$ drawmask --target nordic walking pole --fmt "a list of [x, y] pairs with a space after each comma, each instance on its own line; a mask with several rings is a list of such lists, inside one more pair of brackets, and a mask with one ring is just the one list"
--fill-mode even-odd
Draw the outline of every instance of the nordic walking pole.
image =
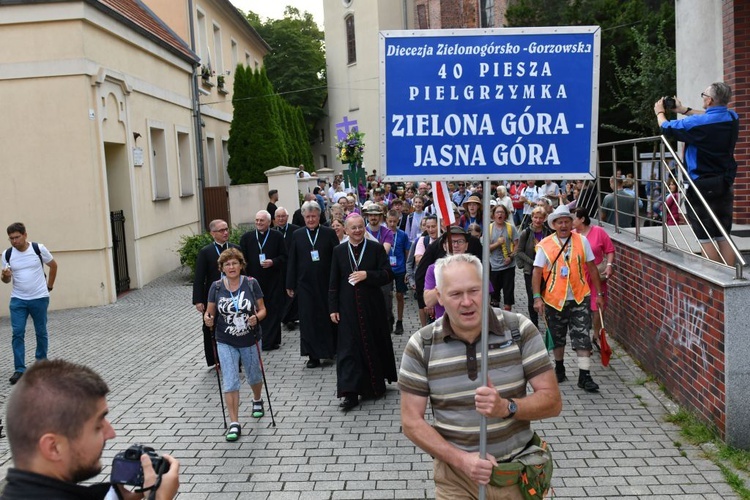
[[227, 424], [222, 391], [221, 388], [220, 372], [216, 341], [214, 333], [214, 327], [211, 327], [210, 331], [211, 333], [212, 344], [214, 356], [214, 366], [216, 371], [217, 377], [217, 381], [219, 392], [219, 396], [222, 410], [222, 414], [223, 418], [224, 428], [227, 429]]
[[[276, 427], [274, 416], [272, 408], [270, 394], [267, 382], [259, 344], [260, 343], [256, 338], [256, 343], [255, 343], [258, 355], [260, 365], [263, 379], [263, 384], [265, 388], [266, 393], [268, 402], [269, 410], [272, 420], [272, 426]], [[253, 328], [253, 335], [255, 335], [255, 328]]]

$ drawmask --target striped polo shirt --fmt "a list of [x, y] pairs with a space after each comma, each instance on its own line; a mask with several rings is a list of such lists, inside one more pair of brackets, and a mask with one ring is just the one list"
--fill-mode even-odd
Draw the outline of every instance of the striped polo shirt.
[[[480, 413], [476, 412], [474, 398], [476, 389], [485, 384], [481, 379], [481, 340], [469, 345], [457, 337], [451, 328], [450, 318], [446, 315], [412, 335], [403, 353], [398, 382], [402, 391], [429, 398], [433, 409], [434, 427], [441, 436], [460, 449], [470, 452], [479, 452]], [[488, 374], [501, 397], [519, 399], [526, 396], [527, 381], [553, 368], [541, 335], [530, 320], [519, 314], [520, 343], [513, 342], [511, 332], [504, 323], [501, 310], [496, 315], [490, 314], [488, 345], [489, 361]], [[509, 459], [524, 449], [533, 436], [529, 421], [511, 419], [487, 418], [487, 452], [500, 461]], [[432, 333], [432, 342], [429, 352], [429, 360], [425, 361], [422, 331]]]

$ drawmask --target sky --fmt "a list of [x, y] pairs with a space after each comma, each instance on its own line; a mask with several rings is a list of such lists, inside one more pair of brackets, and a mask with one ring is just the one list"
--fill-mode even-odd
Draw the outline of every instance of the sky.
[[230, 0], [232, 4], [245, 12], [250, 11], [254, 12], [262, 18], [278, 19], [283, 18], [283, 13], [286, 6], [291, 5], [303, 12], [307, 11], [312, 14], [317, 24], [322, 28], [324, 19], [323, 10], [323, 0]]

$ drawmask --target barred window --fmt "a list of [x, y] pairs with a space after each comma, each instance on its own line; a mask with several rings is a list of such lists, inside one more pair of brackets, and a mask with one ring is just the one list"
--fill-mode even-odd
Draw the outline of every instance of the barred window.
[[482, 0], [481, 5], [481, 27], [495, 27], [494, 10], [494, 0]]
[[346, 26], [347, 50], [347, 60], [348, 64], [356, 63], [356, 42], [355, 38], [354, 15], [348, 15], [345, 19]]

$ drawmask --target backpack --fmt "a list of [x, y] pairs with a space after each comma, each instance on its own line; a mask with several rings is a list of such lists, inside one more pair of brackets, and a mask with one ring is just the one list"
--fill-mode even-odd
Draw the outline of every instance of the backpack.
[[[31, 242], [31, 245], [39, 259], [44, 274], [46, 279], [46, 272], [44, 272], [44, 263], [42, 258], [40, 249], [39, 244], [35, 242]], [[13, 247], [7, 248], [4, 255], [6, 263], [10, 264], [10, 259], [12, 252]]]

